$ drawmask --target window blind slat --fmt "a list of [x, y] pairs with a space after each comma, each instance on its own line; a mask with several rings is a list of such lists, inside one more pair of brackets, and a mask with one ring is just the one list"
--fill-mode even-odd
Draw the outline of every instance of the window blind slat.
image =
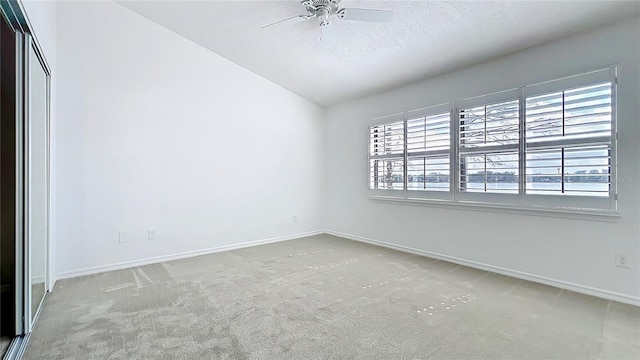
[[407, 150], [411, 153], [423, 151], [437, 150], [450, 147], [450, 113], [439, 114], [412, 119], [407, 121]]

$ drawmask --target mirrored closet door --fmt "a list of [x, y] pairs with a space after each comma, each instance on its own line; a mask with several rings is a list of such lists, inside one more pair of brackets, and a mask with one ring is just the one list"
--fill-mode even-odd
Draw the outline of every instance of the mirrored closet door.
[[46, 284], [48, 225], [48, 209], [49, 205], [48, 192], [49, 177], [48, 140], [49, 85], [48, 75], [41, 58], [35, 46], [28, 36], [29, 47], [28, 58], [28, 126], [27, 153], [28, 175], [27, 179], [28, 187], [28, 239], [30, 259], [29, 277], [30, 282], [31, 298], [29, 306], [32, 322], [34, 321], [47, 289]]
[[20, 358], [42, 308], [48, 288], [50, 193], [50, 91], [51, 73], [25, 12], [21, 1], [0, 1], [0, 139], [0, 220], [0, 358], [11, 360]]

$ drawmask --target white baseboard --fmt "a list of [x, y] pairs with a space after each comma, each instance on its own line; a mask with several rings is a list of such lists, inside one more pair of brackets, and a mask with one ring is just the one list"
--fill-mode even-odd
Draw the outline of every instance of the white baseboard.
[[31, 279], [31, 283], [44, 283], [45, 281], [45, 277], [43, 274], [42, 276], [32, 277]]
[[52, 276], [52, 280], [51, 278], [48, 289], [49, 292], [53, 291], [54, 288], [57, 281], [57, 276]]
[[310, 232], [300, 233], [248, 242], [192, 251], [150, 258], [122, 262], [114, 264], [93, 267], [60, 273], [56, 275], [56, 280], [66, 279], [98, 273], [129, 268], [180, 259], [238, 249], [260, 245], [284, 241], [311, 236], [316, 235], [324, 234], [324, 231], [314, 231]]
[[547, 285], [576, 292], [633, 305], [640, 306], [640, 297], [619, 293], [560, 280], [491, 265], [427, 251], [390, 243], [336, 231], [326, 231], [327, 234], [384, 247], [404, 252], [441, 260], [483, 270]]
[[528, 273], [496, 266], [450, 256], [395, 244], [341, 232], [327, 230], [325, 231], [314, 231], [230, 245], [150, 258], [123, 262], [102, 266], [92, 267], [58, 274], [53, 281], [71, 278], [98, 273], [129, 268], [151, 264], [238, 249], [306, 237], [325, 233], [331, 235], [388, 248], [404, 252], [450, 262], [470, 267], [543, 284], [619, 302], [640, 306], [640, 297], [610, 291]]

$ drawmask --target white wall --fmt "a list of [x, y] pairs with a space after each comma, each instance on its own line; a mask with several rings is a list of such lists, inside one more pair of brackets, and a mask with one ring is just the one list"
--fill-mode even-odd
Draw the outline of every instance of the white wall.
[[[328, 187], [327, 228], [332, 231], [389, 243], [487, 265], [525, 273], [567, 283], [580, 289], [630, 302], [640, 303], [639, 230], [640, 178], [640, 133], [638, 103], [640, 96], [640, 24], [638, 19], [564, 39], [475, 66], [330, 108], [327, 115], [327, 160]], [[473, 209], [443, 208], [377, 202], [367, 199], [368, 168], [367, 159], [368, 123], [370, 118], [418, 108], [598, 69], [618, 63], [619, 75], [618, 120], [620, 136], [618, 145], [619, 177], [627, 181], [618, 184], [620, 218], [612, 222], [512, 214]], [[614, 267], [614, 250], [630, 256], [631, 269]]]
[[[109, 2], [59, 2], [58, 10], [58, 112], [56, 168], [57, 178], [57, 274], [64, 276], [98, 270], [116, 264], [321, 230], [324, 152], [324, 109], [248, 71], [115, 3]], [[146, 240], [149, 226], [158, 230], [158, 240]], [[116, 234], [127, 230], [129, 242], [121, 245]], [[292, 214], [299, 220], [292, 223]]]
[[[52, 133], [54, 133], [57, 119], [56, 114], [57, 92], [57, 7], [54, 1], [37, 1], [31, 0], [29, 1], [21, 1], [29, 22], [33, 28], [34, 36], [42, 51], [52, 74], [50, 87], [50, 128]], [[49, 274], [55, 274], [55, 250], [56, 246], [55, 239], [55, 221], [56, 211], [51, 211], [50, 216], [49, 257]], [[56, 209], [55, 187], [56, 185], [56, 174], [53, 170], [50, 175], [50, 209]], [[55, 137], [52, 135], [50, 147], [50, 169], [55, 169]], [[48, 287], [52, 288], [55, 281], [55, 277], [50, 275]], [[37, 266], [41, 264], [34, 264]]]
[[[611, 297], [637, 303], [640, 292], [640, 190], [638, 99], [640, 92], [639, 20], [582, 34], [397, 89], [333, 107], [326, 114], [321, 108], [206, 50], [112, 2], [62, 2], [58, 4], [58, 91], [55, 172], [57, 274], [65, 276], [103, 269], [115, 264], [302, 233], [323, 229], [389, 243], [546, 278]], [[367, 126], [370, 118], [593, 70], [613, 64], [619, 65], [619, 177], [633, 180], [618, 184], [620, 218], [612, 222], [461, 209], [401, 205], [370, 201], [367, 196]], [[613, 264], [614, 250], [630, 255], [631, 269], [616, 268]], [[158, 229], [159, 240], [145, 240], [148, 227]], [[117, 231], [129, 232], [129, 243], [118, 244]], [[290, 222], [295, 213], [299, 222]]]

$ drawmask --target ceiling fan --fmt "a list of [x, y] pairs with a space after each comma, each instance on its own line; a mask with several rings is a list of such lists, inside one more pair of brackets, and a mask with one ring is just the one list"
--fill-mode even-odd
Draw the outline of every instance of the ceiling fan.
[[341, 0], [305, 0], [300, 2], [305, 8], [307, 13], [303, 15], [299, 15], [284, 19], [262, 27], [265, 28], [284, 23], [293, 23], [306, 21], [316, 17], [319, 21], [319, 25], [321, 32], [320, 40], [324, 42], [331, 43], [335, 42], [335, 36], [332, 24], [332, 19], [363, 21], [374, 22], [390, 22], [393, 17], [393, 11], [355, 8], [340, 8], [340, 4]]

